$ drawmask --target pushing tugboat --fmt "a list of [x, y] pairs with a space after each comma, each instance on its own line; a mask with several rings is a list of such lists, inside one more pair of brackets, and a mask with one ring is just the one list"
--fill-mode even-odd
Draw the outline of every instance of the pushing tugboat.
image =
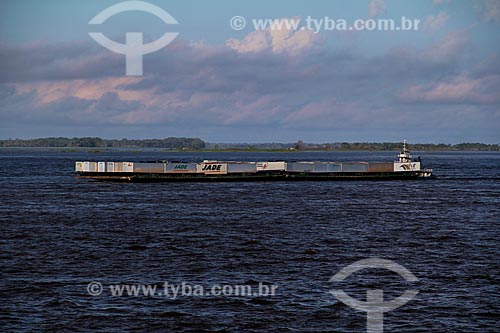
[[306, 161], [295, 162], [281, 161], [258, 161], [254, 162], [205, 160], [201, 162], [173, 162], [165, 161], [143, 162], [111, 162], [77, 161], [75, 167], [76, 177], [82, 179], [91, 179], [105, 181], [149, 182], [173, 182], [232, 181], [320, 181], [343, 180], [384, 180], [423, 179], [432, 177], [432, 169], [423, 169], [420, 157], [413, 161], [405, 141], [403, 147], [398, 156], [398, 160], [393, 162], [340, 162]]

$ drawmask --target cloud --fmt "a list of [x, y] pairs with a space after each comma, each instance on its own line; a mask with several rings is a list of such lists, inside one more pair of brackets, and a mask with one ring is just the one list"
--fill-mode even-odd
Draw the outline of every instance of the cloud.
[[269, 36], [268, 38], [269, 33], [266, 31], [259, 31], [259, 30], [250, 33], [242, 40], [232, 38], [226, 41], [226, 45], [235, 50], [241, 53], [253, 52], [258, 53], [256, 52], [261, 52], [269, 49], [270, 47]]
[[482, 16], [482, 17], [485, 21], [490, 22], [500, 23], [500, 1], [496, 0], [476, 0], [476, 6], [480, 12]]
[[443, 27], [449, 19], [449, 16], [444, 12], [440, 12], [439, 14], [434, 16], [432, 15], [427, 16], [422, 25], [423, 29], [427, 31], [432, 31], [437, 30]]
[[370, 0], [369, 5], [369, 17], [373, 18], [379, 16], [383, 14], [385, 14], [386, 9], [385, 6], [385, 0]]
[[15, 86], [11, 85], [0, 85], [0, 101], [5, 100], [12, 96], [16, 94], [16, 90]]
[[[266, 51], [270, 51], [276, 54], [289, 53], [287, 54], [297, 55], [304, 51], [311, 49], [319, 39], [318, 35], [309, 30], [275, 29], [268, 28], [265, 30], [257, 30], [250, 33], [242, 40], [232, 38], [226, 41], [227, 46], [240, 53], [246, 53], [251, 52], [256, 53]], [[284, 18], [281, 20], [300, 20], [296, 17], [294, 18]]]
[[121, 99], [116, 92], [106, 92], [97, 100], [93, 107], [98, 111], [107, 112], [119, 113], [141, 108], [142, 104], [141, 102], [135, 100], [129, 101]]
[[123, 76], [119, 77], [106, 77], [100, 78], [78, 79], [44, 80], [35, 79], [29, 82], [18, 82], [14, 84], [20, 92], [24, 92], [35, 91], [37, 103], [46, 104], [57, 100], [66, 96], [72, 96], [83, 99], [98, 99], [107, 92], [111, 92], [119, 94], [124, 99], [130, 99], [138, 98], [141, 96], [135, 95], [133, 91], [128, 91], [121, 88], [125, 85], [135, 83], [141, 80], [136, 77], [130, 77]]
[[404, 91], [401, 95], [402, 99], [409, 102], [437, 103], [458, 104], [500, 104], [500, 75], [491, 75], [480, 78], [472, 78], [464, 75], [460, 75], [446, 82], [431, 83], [422, 85], [413, 86]]
[[[65, 125], [77, 123], [81, 125], [118, 124], [122, 123], [121, 115], [141, 109], [144, 109], [144, 105], [138, 101], [129, 101], [120, 99], [116, 93], [110, 92], [106, 92], [96, 99], [88, 98], [81, 98], [69, 95], [45, 102], [40, 101], [40, 92], [35, 87], [33, 90], [17, 89], [13, 86], [5, 85], [0, 85], [0, 101], [2, 105], [0, 109], [0, 119], [7, 121], [11, 121], [42, 125], [42, 124], [61, 125]], [[8, 94], [2, 93], [7, 90]]]
[[[469, 31], [455, 30], [428, 46], [395, 48], [376, 56], [362, 54], [353, 49], [323, 50], [313, 35], [296, 32], [282, 32], [262, 31], [250, 34], [240, 40], [231, 40], [221, 46], [177, 40], [166, 48], [144, 58], [144, 77], [124, 77], [125, 60], [104, 49], [92, 49], [91, 43], [42, 44], [0, 47], [0, 54], [15, 54], [19, 59], [4, 58], [5, 62], [0, 65], [0, 121], [4, 127], [9, 126], [32, 133], [34, 129], [59, 127], [64, 129], [93, 128], [104, 126], [109, 130], [117, 129], [145, 128], [144, 133], [149, 134], [152, 128], [171, 128], [176, 134], [205, 133], [207, 139], [231, 134], [233, 138], [270, 136], [307, 129], [312, 133], [357, 129], [367, 133], [387, 133], [387, 128], [406, 128], [409, 123], [418, 128], [430, 128], [444, 119], [449, 126], [462, 126], [462, 119], [453, 119], [453, 114], [460, 112], [471, 117], [470, 124], [477, 127], [494, 126], [485, 119], [498, 113], [499, 57], [492, 57], [486, 61], [473, 61], [475, 54], [470, 46]], [[432, 113], [433, 108], [439, 106], [440, 114]], [[20, 68], [21, 63], [35, 65], [25, 68]], [[70, 68], [74, 62], [77, 68]]]
[[284, 126], [294, 128], [298, 127], [315, 128], [328, 128], [343, 127], [347, 125], [351, 126], [355, 125], [363, 125], [364, 121], [358, 122], [356, 114], [359, 114], [356, 103], [341, 102], [334, 98], [333, 98], [318, 102], [312, 102], [308, 103], [287, 115], [281, 122]]
[[103, 52], [102, 48], [95, 46], [95, 43], [81, 42], [69, 43], [52, 44], [44, 43], [31, 43], [18, 46], [9, 46], [3, 45], [0, 50], [0, 82], [44, 80], [78, 79], [102, 77], [109, 75], [123, 75], [123, 71], [124, 57], [111, 52]]
[[432, 44], [428, 47], [422, 52], [422, 56], [429, 60], [429, 61], [444, 62], [450, 61], [457, 58], [461, 56], [460, 52], [465, 50], [466, 46], [469, 42], [468, 30], [455, 30], [448, 33], [442, 38]]

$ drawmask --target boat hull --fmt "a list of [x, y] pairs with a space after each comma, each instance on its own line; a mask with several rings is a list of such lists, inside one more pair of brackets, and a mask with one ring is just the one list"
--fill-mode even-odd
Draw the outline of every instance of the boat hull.
[[299, 172], [268, 172], [246, 173], [216, 174], [178, 173], [179, 174], [159, 173], [144, 173], [116, 172], [110, 173], [104, 172], [77, 172], [76, 177], [80, 179], [91, 179], [100, 181], [123, 182], [240, 182], [263, 181], [334, 181], [367, 180], [377, 181], [384, 180], [410, 180], [432, 178], [432, 174], [424, 170], [416, 171], [394, 172], [347, 172], [321, 173]]

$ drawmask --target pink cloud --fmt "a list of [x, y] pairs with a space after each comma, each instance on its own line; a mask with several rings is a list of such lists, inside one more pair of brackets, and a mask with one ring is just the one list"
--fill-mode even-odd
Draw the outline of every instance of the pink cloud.
[[268, 40], [268, 34], [266, 31], [262, 31], [258, 30], [259, 31], [254, 31], [245, 36], [243, 40], [240, 40], [232, 38], [226, 41], [226, 45], [240, 53], [245, 53], [252, 52], [256, 53], [261, 52], [270, 48], [270, 44]]
[[455, 30], [450, 32], [442, 38], [433, 44], [428, 47], [422, 52], [422, 56], [427, 59], [431, 61], [448, 61], [453, 58], [456, 58], [460, 51], [466, 46], [469, 39], [468, 35], [467, 30]]
[[[250, 33], [241, 40], [231, 38], [226, 41], [226, 45], [240, 53], [258, 53], [263, 51], [270, 50], [276, 54], [288, 53], [294, 55], [298, 54], [313, 47], [319, 39], [318, 35], [309, 30], [277, 29], [271, 29], [269, 28], [265, 30], [257, 30]], [[282, 20], [299, 20], [298, 16], [293, 18], [282, 18]]]
[[387, 117], [380, 115], [392, 112], [391, 110], [385, 110], [374, 108], [367, 108], [357, 102], [345, 102], [330, 98], [321, 101], [309, 103], [295, 111], [289, 113], [281, 122], [284, 126], [292, 128], [308, 127], [315, 128], [334, 128], [357, 127], [364, 127], [368, 125], [372, 125], [377, 121], [374, 119], [381, 119], [387, 125]]
[[[238, 135], [242, 132], [253, 133], [264, 127], [271, 128], [270, 132], [307, 129], [322, 130], [349, 128], [376, 128], [381, 129], [404, 128], [406, 124], [438, 123], [441, 118], [446, 125], [453, 122], [455, 113], [476, 104], [477, 113], [467, 113], [471, 118], [481, 112], [491, 114], [497, 110], [500, 80], [497, 75], [498, 56], [474, 69], [481, 59], [470, 51], [469, 30], [459, 30], [451, 32], [427, 47], [405, 46], [380, 56], [371, 56], [350, 50], [315, 52], [308, 52], [319, 38], [310, 31], [279, 31], [256, 31], [239, 40], [230, 40], [227, 45], [215, 45], [178, 41], [162, 51], [145, 58], [146, 75], [140, 78], [123, 76], [123, 58], [112, 67], [101, 65], [96, 54], [92, 62], [81, 62], [77, 73], [66, 76], [64, 72], [73, 59], [77, 62], [85, 45], [74, 49], [70, 44], [63, 61], [54, 61], [49, 69], [40, 64], [33, 68], [45, 68], [47, 72], [33, 75], [33, 71], [26, 70], [23, 77], [12, 75], [7, 87], [0, 85], [0, 98], [4, 96], [0, 110], [0, 122], [16, 123], [18, 119], [36, 119], [51, 125], [54, 121], [71, 126], [108, 124], [127, 127], [131, 125], [159, 125], [180, 128], [218, 132], [226, 129]], [[9, 58], [20, 61], [2, 66], [5, 73], [11, 68], [20, 68], [41, 52], [26, 52], [22, 49]], [[43, 53], [50, 58], [58, 49], [44, 48]], [[450, 73], [459, 73], [455, 78], [449, 79]], [[397, 92], [404, 87], [409, 87], [398, 96]], [[436, 103], [431, 108], [424, 103]], [[462, 122], [455, 119], [455, 125]]]
[[465, 104], [469, 103], [486, 104], [491, 104], [500, 103], [500, 76], [494, 75], [482, 78], [471, 78], [463, 75], [454, 78], [450, 81], [446, 82], [440, 82], [435, 84], [417, 85], [411, 87], [405, 90], [400, 96], [404, 101], [411, 102], [438, 103]]
[[227, 117], [224, 121], [224, 124], [228, 125], [241, 124], [268, 124], [273, 122], [287, 114], [287, 107], [283, 105], [284, 103], [282, 96], [276, 95], [263, 95], [254, 100], [250, 100], [247, 95], [244, 101], [235, 101], [234, 105], [234, 109], [227, 113]]
[[441, 28], [445, 25], [449, 18], [449, 17], [445, 12], [441, 12], [437, 15], [433, 16], [434, 15], [427, 16], [423, 23], [423, 29], [427, 31], [432, 31], [437, 30]]
[[37, 81], [25, 83], [19, 83], [15, 84], [18, 92], [23, 93], [34, 91], [37, 97], [37, 101], [42, 104], [47, 104], [68, 96], [76, 97], [82, 99], [98, 99], [106, 93], [109, 92], [117, 93], [122, 99], [129, 100], [141, 99], [146, 101], [148, 98], [148, 92], [136, 92], [119, 89], [120, 85], [131, 84], [140, 81], [140, 78], [123, 76], [121, 77], [110, 77], [98, 79], [83, 79], [69, 80], [47, 81]]

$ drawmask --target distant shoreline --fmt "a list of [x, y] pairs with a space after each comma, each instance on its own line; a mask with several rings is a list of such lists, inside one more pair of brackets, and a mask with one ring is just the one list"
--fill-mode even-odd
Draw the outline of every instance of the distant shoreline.
[[[168, 152], [193, 152], [215, 152], [219, 153], [230, 152], [305, 152], [346, 151], [398, 151], [403, 143], [397, 142], [360, 142], [356, 143], [342, 142], [317, 144], [300, 141], [293, 143], [208, 143], [198, 138], [172, 137], [161, 139], [104, 139], [95, 137], [69, 138], [57, 137], [59, 138], [19, 139], [0, 140], [0, 148], [52, 149], [67, 152], [76, 152], [84, 150], [97, 153], [109, 150], [125, 150], [133, 152], [138, 152], [146, 150], [156, 150]], [[500, 151], [500, 144], [469, 143], [451, 144], [429, 144], [409, 143], [410, 150], [422, 152], [429, 151]]]

